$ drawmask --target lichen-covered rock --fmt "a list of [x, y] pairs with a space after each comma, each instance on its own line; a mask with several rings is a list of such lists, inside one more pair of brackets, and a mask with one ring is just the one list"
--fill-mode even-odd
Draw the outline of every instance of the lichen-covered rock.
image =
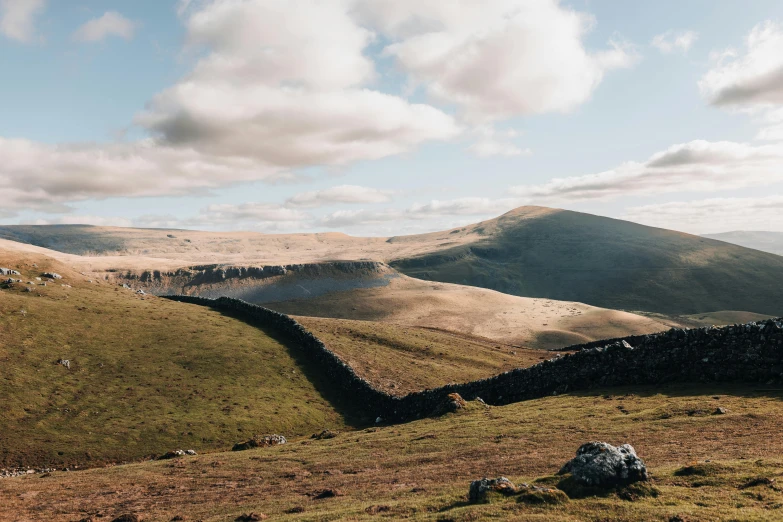
[[269, 436], [259, 437], [255, 437], [244, 442], [238, 443], [233, 446], [232, 451], [241, 451], [260, 447], [275, 446], [273, 445], [285, 444], [287, 441], [285, 437], [281, 435], [274, 434]]
[[63, 276], [57, 273], [53, 272], [47, 272], [41, 275], [45, 277], [52, 279], [61, 279], [64, 277]]
[[575, 458], [565, 465], [561, 472], [570, 472], [576, 481], [586, 486], [614, 487], [647, 480], [648, 476], [645, 464], [637, 455], [633, 447], [627, 444], [616, 447], [604, 442], [590, 442], [583, 445], [577, 450]]
[[515, 485], [505, 477], [500, 477], [493, 479], [488, 479], [487, 477], [471, 482], [468, 497], [470, 503], [490, 503], [494, 499], [513, 495], [517, 493], [517, 489]]

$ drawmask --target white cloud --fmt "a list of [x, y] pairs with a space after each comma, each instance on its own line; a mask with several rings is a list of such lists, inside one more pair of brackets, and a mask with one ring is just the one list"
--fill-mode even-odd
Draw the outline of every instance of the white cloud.
[[0, 33], [10, 39], [25, 43], [30, 43], [34, 41], [36, 32], [35, 27], [35, 18], [43, 12], [46, 6], [46, 0], [0, 0]]
[[78, 41], [87, 42], [96, 42], [101, 41], [110, 36], [117, 36], [127, 40], [132, 39], [136, 28], [136, 24], [122, 15], [114, 11], [108, 11], [98, 18], [91, 19], [78, 28], [73, 34], [73, 38]]
[[287, 200], [285, 205], [293, 207], [316, 207], [339, 203], [357, 204], [358, 203], [381, 203], [391, 201], [391, 192], [387, 190], [381, 190], [367, 187], [352, 185], [341, 185], [318, 191], [310, 191], [297, 194]]
[[210, 205], [200, 210], [198, 214], [190, 217], [182, 218], [172, 215], [146, 215], [133, 220], [134, 226], [162, 228], [209, 229], [249, 229], [269, 232], [294, 230], [303, 228], [312, 221], [312, 216], [302, 211], [289, 209], [276, 204], [251, 202], [242, 204], [220, 204]]
[[429, 105], [409, 103], [404, 99], [365, 87], [375, 76], [374, 64], [363, 52], [374, 36], [350, 17], [350, 1], [314, 2], [300, 0], [242, 1], [214, 1], [193, 12], [187, 20], [189, 45], [206, 47], [209, 51], [188, 77], [155, 97], [136, 121], [154, 132], [169, 144], [193, 146], [215, 155], [252, 157], [277, 166], [341, 165], [359, 160], [376, 159], [400, 153], [426, 141], [451, 139], [461, 132], [452, 117]]
[[611, 41], [608, 49], [591, 53], [584, 47], [583, 36], [595, 24], [591, 16], [561, 6], [557, 0], [498, 0], [491, 2], [441, 2], [413, 0], [377, 0], [357, 4], [357, 11], [361, 19], [393, 41], [384, 49], [414, 81], [422, 83], [434, 99], [458, 106], [467, 120], [477, 122], [548, 112], [566, 112], [585, 102], [609, 70], [630, 66], [636, 59], [635, 53], [625, 44]]
[[513, 139], [517, 137], [517, 133], [510, 129], [503, 132], [498, 132], [492, 125], [483, 125], [474, 130], [474, 133], [478, 135], [478, 139], [467, 149], [480, 157], [503, 156], [510, 157], [524, 155], [530, 155], [532, 152], [529, 148], [523, 149], [511, 141]]
[[730, 50], [719, 53], [713, 53], [713, 67], [699, 80], [699, 87], [702, 93], [711, 104], [718, 106], [748, 107], [778, 105], [783, 104], [783, 30], [779, 24], [767, 21], [754, 27], [747, 37], [745, 53], [741, 54], [735, 50]]
[[783, 180], [783, 144], [774, 144], [759, 146], [725, 141], [715, 142], [697, 140], [691, 142], [675, 145], [650, 157], [645, 163], [628, 162], [614, 169], [596, 174], [556, 179], [543, 184], [512, 187], [511, 192], [528, 201], [544, 202], [609, 199], [632, 195], [643, 195], [692, 191], [705, 191], [710, 192], [747, 187], [769, 185]]
[[191, 148], [162, 146], [152, 140], [130, 144], [100, 145], [70, 145], [54, 146], [23, 140], [11, 140], [0, 138], [0, 157], [4, 158], [0, 170], [0, 190], [4, 195], [3, 207], [8, 212], [25, 209], [52, 212], [68, 212], [67, 202], [113, 197], [130, 197], [198, 194], [232, 183], [254, 180], [277, 180], [291, 175], [279, 169], [275, 169], [248, 158], [236, 157], [218, 157], [203, 154]]
[[651, 45], [666, 55], [676, 51], [684, 54], [688, 51], [698, 38], [698, 33], [692, 30], [676, 32], [671, 30], [664, 33], [656, 35], [651, 41]]
[[653, 226], [696, 233], [713, 233], [737, 230], [766, 230], [783, 231], [783, 195], [757, 198], [718, 198], [690, 201], [683, 201], [627, 208], [623, 219]]

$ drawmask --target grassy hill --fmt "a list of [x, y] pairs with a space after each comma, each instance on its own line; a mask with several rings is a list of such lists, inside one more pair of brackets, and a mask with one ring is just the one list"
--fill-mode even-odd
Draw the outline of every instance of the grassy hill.
[[[322, 395], [316, 372], [275, 338], [253, 326], [208, 309], [147, 296], [85, 277], [48, 257], [0, 250], [0, 266], [19, 270], [24, 281], [33, 281], [35, 285], [17, 284], [0, 290], [0, 396], [3, 400], [0, 415], [0, 467], [37, 464], [58, 465], [90, 464], [135, 459], [179, 448], [201, 450], [224, 448], [258, 433], [308, 434], [324, 428], [342, 428], [347, 423], [342, 413]], [[50, 270], [64, 277], [43, 287], [35, 278]], [[70, 369], [56, 363], [60, 359], [69, 359]]]
[[[485, 407], [473, 402], [459, 413], [402, 424], [341, 433], [328, 441], [294, 437], [287, 445], [241, 452], [217, 453], [166, 461], [140, 463], [102, 469], [0, 480], [0, 497], [4, 502], [0, 520], [74, 521], [89, 516], [106, 520], [131, 512], [149, 520], [196, 520], [224, 522], [252, 512], [268, 516], [270, 520], [452, 520], [461, 522], [487, 520], [552, 521], [766, 521], [783, 519], [783, 494], [776, 485], [783, 477], [783, 440], [778, 435], [783, 419], [783, 395], [778, 391], [759, 392], [749, 387], [725, 385], [710, 387], [686, 386], [616, 389], [557, 396], [499, 407]], [[592, 440], [632, 444], [647, 464], [658, 496], [624, 500], [616, 496], [579, 498], [560, 505], [533, 505], [514, 501], [472, 506], [465, 501], [470, 480], [504, 475], [516, 483], [557, 483], [556, 473], [582, 443]], [[724, 415], [709, 415], [718, 405], [729, 411]], [[333, 490], [337, 496], [317, 499], [324, 490]]]
[[555, 355], [533, 349], [523, 349], [495, 342], [488, 339], [434, 329], [399, 325], [381, 322], [304, 317], [296, 317], [297, 321], [313, 333], [346, 362], [362, 377], [378, 388], [395, 395], [400, 395], [428, 388], [433, 388], [456, 382], [460, 383], [489, 377], [510, 369], [530, 366]]
[[779, 255], [783, 255], [783, 232], [751, 231], [735, 231], [726, 233], [708, 234], [702, 235], [705, 237], [730, 243], [746, 247]]
[[[583, 302], [607, 308], [677, 314], [694, 314], [725, 310], [740, 310], [770, 315], [783, 314], [783, 257], [705, 238], [577, 212], [561, 211], [541, 212], [537, 207], [523, 207], [493, 220], [451, 231], [454, 235], [483, 234], [482, 240], [441, 251], [393, 261], [392, 266], [412, 277], [484, 287], [515, 295]], [[413, 236], [390, 241], [419, 241]]]

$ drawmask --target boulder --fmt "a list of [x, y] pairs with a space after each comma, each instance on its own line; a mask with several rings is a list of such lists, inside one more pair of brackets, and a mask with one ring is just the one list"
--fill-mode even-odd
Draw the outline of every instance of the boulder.
[[517, 489], [515, 485], [505, 477], [500, 477], [493, 479], [488, 479], [487, 477], [471, 482], [469, 490], [468, 499], [470, 503], [489, 503], [500, 497], [510, 496], [517, 493]]
[[42, 274], [42, 276], [47, 278], [54, 279], [61, 279], [64, 277], [63, 276], [57, 273], [53, 272], [47, 272]]
[[4, 268], [0, 268], [0, 275], [10, 276], [11, 275], [22, 275], [17, 271], [12, 269]]
[[181, 457], [187, 454], [186, 453], [186, 452], [180, 449], [181, 450], [178, 450], [170, 451], [157, 458], [159, 459], [156, 460], [166, 460]]
[[272, 446], [286, 443], [287, 441], [285, 437], [281, 435], [274, 434], [269, 436], [259, 437], [255, 437], [246, 441], [236, 444], [232, 447], [232, 451], [241, 451], [255, 448]]
[[604, 442], [590, 442], [581, 446], [576, 453], [576, 457], [564, 465], [559, 474], [571, 473], [574, 479], [579, 483], [586, 486], [593, 486], [610, 488], [647, 480], [648, 476], [645, 464], [637, 455], [633, 447], [627, 444], [616, 447]]

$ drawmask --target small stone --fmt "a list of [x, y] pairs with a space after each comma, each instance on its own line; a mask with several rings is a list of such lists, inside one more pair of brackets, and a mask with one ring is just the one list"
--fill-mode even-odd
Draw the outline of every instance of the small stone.
[[493, 479], [489, 479], [485, 478], [471, 482], [469, 490], [468, 499], [470, 503], [488, 503], [492, 501], [493, 497], [504, 496], [509, 496], [515, 494], [517, 490], [516, 486], [505, 477], [500, 477]]
[[729, 412], [724, 408], [722, 407], [718, 407], [714, 410], [713, 415], [723, 415]]
[[281, 435], [274, 434], [269, 436], [259, 437], [255, 437], [244, 442], [238, 443], [233, 446], [232, 451], [241, 451], [261, 447], [266, 447], [288, 443], [285, 437]]

